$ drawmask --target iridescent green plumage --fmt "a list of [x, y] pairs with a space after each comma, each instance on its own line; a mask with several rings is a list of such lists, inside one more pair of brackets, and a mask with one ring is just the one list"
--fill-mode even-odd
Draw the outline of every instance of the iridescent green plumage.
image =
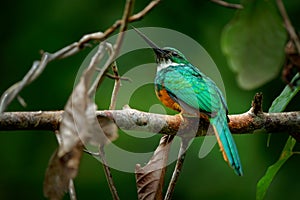
[[[155, 80], [155, 84], [159, 85], [163, 85], [171, 95], [172, 97], [178, 99], [175, 101], [181, 101], [183, 102], [192, 108], [198, 111], [198, 110], [210, 115], [214, 116], [222, 107], [226, 112], [227, 107], [225, 102], [219, 90], [213, 81], [206, 76], [202, 73], [195, 67], [190, 64], [185, 64], [183, 65], [177, 65], [173, 66], [171, 65], [167, 68], [158, 71]], [[158, 85], [158, 89], [160, 88]]]
[[221, 92], [214, 82], [200, 71], [197, 67], [193, 66], [185, 57], [181, 52], [173, 48], [160, 48], [151, 41], [145, 36], [137, 30], [136, 30], [141, 36], [151, 47], [154, 51], [156, 55], [156, 60], [158, 65], [155, 80], [155, 87], [158, 98], [168, 107], [186, 114], [195, 116], [199, 116], [199, 113], [203, 113], [207, 115], [213, 127], [222, 153], [224, 158], [239, 176], [243, 174], [238, 152], [228, 126], [227, 107], [226, 102]]
[[[182, 112], [193, 115], [197, 115], [198, 112], [204, 113], [209, 116], [210, 121], [213, 126], [222, 152], [225, 160], [231, 165], [239, 176], [243, 174], [240, 161], [236, 146], [234, 142], [227, 123], [227, 106], [224, 98], [221, 92], [214, 82], [186, 60], [181, 54], [179, 51], [172, 48], [165, 48], [161, 50], [174, 53], [168, 53], [174, 57], [168, 61], [164, 61], [166, 66], [158, 70], [156, 75], [155, 82], [157, 93], [161, 90], [166, 90], [171, 99], [180, 105]], [[174, 58], [175, 55], [179, 56]]]

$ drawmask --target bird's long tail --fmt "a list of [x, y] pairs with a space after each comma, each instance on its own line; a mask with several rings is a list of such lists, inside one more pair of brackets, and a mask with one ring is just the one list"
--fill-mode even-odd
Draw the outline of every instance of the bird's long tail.
[[234, 169], [235, 173], [241, 176], [243, 175], [242, 167], [236, 146], [232, 136], [227, 123], [227, 119], [225, 113], [219, 113], [214, 117], [210, 119], [210, 123], [212, 124], [218, 143], [221, 151], [223, 155], [224, 160]]

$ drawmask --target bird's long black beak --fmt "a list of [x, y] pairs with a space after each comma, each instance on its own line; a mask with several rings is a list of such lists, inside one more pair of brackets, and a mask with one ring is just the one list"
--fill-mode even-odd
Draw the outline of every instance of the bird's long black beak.
[[159, 47], [153, 42], [145, 35], [137, 29], [136, 28], [132, 26], [132, 27], [141, 37], [153, 50], [155, 53], [157, 57], [158, 58], [162, 58], [166, 56], [166, 52], [162, 49]]

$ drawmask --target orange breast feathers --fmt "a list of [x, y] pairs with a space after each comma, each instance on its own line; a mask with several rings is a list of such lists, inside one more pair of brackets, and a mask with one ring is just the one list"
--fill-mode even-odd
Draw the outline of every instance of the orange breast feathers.
[[183, 111], [182, 110], [179, 104], [172, 99], [169, 95], [166, 89], [164, 87], [163, 89], [158, 91], [156, 89], [156, 94], [160, 101], [166, 106], [170, 108], [179, 112]]

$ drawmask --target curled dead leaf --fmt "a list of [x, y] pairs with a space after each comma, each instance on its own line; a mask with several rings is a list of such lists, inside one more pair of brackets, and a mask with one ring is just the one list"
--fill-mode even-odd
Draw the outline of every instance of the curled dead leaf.
[[148, 163], [143, 167], [138, 164], [137, 163], [135, 172], [136, 176], [136, 182], [138, 194], [138, 200], [145, 200], [162, 199], [162, 194], [164, 179], [170, 147], [174, 137], [175, 136], [165, 135], [161, 139], [159, 145], [155, 151], [154, 154]]
[[92, 78], [95, 72], [96, 68], [93, 62], [96, 62], [101, 55], [102, 46], [100, 45], [99, 50], [92, 60], [89, 67], [83, 72], [79, 82], [74, 89], [65, 107], [64, 112], [57, 137], [59, 141], [59, 148], [54, 154], [50, 161], [48, 169], [46, 173], [44, 188], [45, 196], [51, 199], [61, 199], [69, 184], [70, 180], [76, 177], [83, 149], [83, 146], [92, 145], [100, 147], [105, 145], [117, 137], [117, 128], [113, 121], [103, 117], [98, 119], [96, 115], [97, 106], [92, 99], [92, 96], [89, 92], [92, 86]]
[[58, 150], [55, 150], [49, 162], [48, 167], [46, 171], [44, 183], [44, 189], [43, 187], [45, 197], [52, 199], [59, 200], [57, 199], [62, 199], [63, 196], [68, 190], [70, 180], [74, 179], [77, 175], [81, 157], [82, 155], [82, 151], [83, 147], [81, 143], [78, 143], [71, 151], [61, 157], [58, 156]]

